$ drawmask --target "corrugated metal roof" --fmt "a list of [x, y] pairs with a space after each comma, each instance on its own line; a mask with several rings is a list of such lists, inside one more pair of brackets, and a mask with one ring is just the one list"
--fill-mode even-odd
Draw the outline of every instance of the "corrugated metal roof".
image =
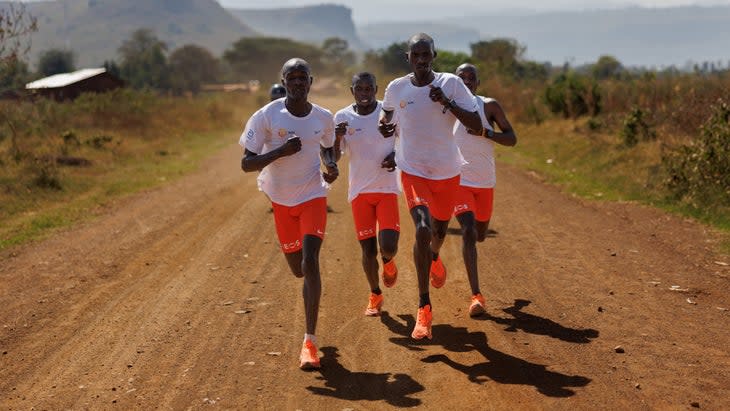
[[100, 74], [106, 72], [106, 68], [90, 68], [86, 69], [82, 69], [74, 72], [58, 74], [37, 80], [30, 83], [26, 84], [25, 89], [56, 88], [63, 87]]

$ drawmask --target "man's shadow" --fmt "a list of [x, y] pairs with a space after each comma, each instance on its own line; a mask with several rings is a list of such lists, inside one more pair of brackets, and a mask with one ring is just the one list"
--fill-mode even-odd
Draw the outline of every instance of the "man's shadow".
[[353, 372], [343, 367], [336, 358], [339, 357], [338, 348], [329, 346], [319, 349], [324, 355], [320, 358], [321, 366], [321, 377], [316, 378], [325, 381], [325, 387], [308, 386], [308, 390], [315, 394], [353, 401], [379, 401], [383, 400], [396, 407], [414, 407], [421, 404], [421, 400], [409, 397], [413, 394], [423, 391], [424, 387], [408, 375], [404, 374]]
[[576, 393], [568, 387], [582, 387], [590, 383], [591, 379], [577, 375], [568, 375], [548, 370], [545, 365], [532, 363], [496, 350], [490, 347], [487, 342], [487, 335], [483, 332], [470, 332], [464, 327], [454, 327], [450, 325], [440, 324], [433, 326], [434, 340], [413, 340], [410, 336], [410, 331], [416, 323], [412, 315], [398, 315], [405, 323], [392, 318], [386, 311], [381, 314], [381, 322], [387, 326], [391, 331], [402, 336], [389, 339], [394, 343], [406, 347], [407, 349], [421, 351], [425, 345], [441, 345], [445, 349], [452, 352], [462, 352], [477, 351], [487, 361], [471, 365], [462, 364], [454, 361], [444, 354], [432, 355], [426, 357], [421, 360], [427, 363], [441, 362], [466, 375], [470, 381], [479, 384], [492, 380], [498, 383], [507, 384], [532, 385], [542, 394], [552, 397], [570, 397]]
[[529, 305], [532, 301], [521, 299], [516, 299], [511, 307], [504, 308], [502, 311], [512, 316], [512, 318], [495, 317], [488, 313], [476, 318], [477, 319], [493, 321], [498, 324], [506, 325], [505, 331], [512, 332], [519, 330], [532, 334], [549, 336], [564, 341], [574, 343], [590, 343], [592, 339], [599, 337], [599, 331], [592, 329], [575, 329], [566, 327], [549, 319], [520, 311]]
[[[462, 235], [462, 231], [460, 227], [448, 227], [447, 230], [447, 234], [452, 235], [456, 235], [460, 236]], [[498, 232], [490, 228], [488, 228], [486, 232], [486, 238], [493, 238], [497, 237], [498, 233]]]

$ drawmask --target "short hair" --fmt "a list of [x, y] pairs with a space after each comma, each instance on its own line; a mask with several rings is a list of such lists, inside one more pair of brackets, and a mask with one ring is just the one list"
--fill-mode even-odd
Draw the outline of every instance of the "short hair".
[[478, 72], [476, 66], [470, 63], [463, 63], [456, 68], [455, 73], [459, 73], [461, 71], [467, 70], [471, 70], [476, 74], [474, 75], [478, 74]]
[[351, 82], [352, 85], [355, 85], [356, 82], [362, 80], [370, 80], [374, 86], [376, 83], [376, 79], [375, 75], [369, 72], [361, 72], [354, 75], [353, 76]]
[[423, 33], [419, 33], [414, 35], [409, 39], [408, 44], [408, 51], [410, 52], [413, 46], [418, 43], [423, 42], [428, 43], [431, 47], [432, 51], [435, 51], [435, 44], [433, 38], [427, 34]]
[[287, 74], [292, 71], [297, 70], [304, 71], [311, 75], [311, 68], [308, 62], [301, 58], [291, 58], [284, 63], [281, 70], [281, 74], [282, 78], [286, 77], [286, 73]]
[[280, 84], [277, 83], [272, 85], [269, 92], [271, 100], [276, 99], [287, 96], [286, 95], [286, 90], [284, 86]]

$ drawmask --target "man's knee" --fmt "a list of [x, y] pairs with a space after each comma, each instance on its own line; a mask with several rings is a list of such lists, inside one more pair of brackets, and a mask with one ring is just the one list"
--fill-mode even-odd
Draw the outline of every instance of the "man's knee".
[[471, 226], [467, 226], [463, 227], [462, 232], [462, 236], [464, 244], [475, 244], [478, 239], [478, 235], [476, 227], [475, 228], [472, 224]]
[[431, 241], [432, 237], [432, 232], [431, 228], [425, 225], [422, 225], [416, 228], [416, 240], [417, 244], [422, 245], [429, 245]]

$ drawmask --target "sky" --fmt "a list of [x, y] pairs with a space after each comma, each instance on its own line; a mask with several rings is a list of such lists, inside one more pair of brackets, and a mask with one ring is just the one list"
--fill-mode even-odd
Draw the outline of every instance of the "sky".
[[[466, 13], [487, 15], [514, 12], [537, 12], [561, 10], [590, 10], [620, 8], [636, 6], [645, 7], [670, 7], [694, 5], [704, 6], [723, 5], [730, 5], [730, 0], [552, 0], [548, 1], [542, 0], [422, 0], [414, 1], [372, 0], [218, 0], [225, 8], [269, 8], [292, 7], [328, 3], [341, 4], [353, 9], [353, 19], [357, 25], [384, 21], [425, 20], [437, 20], [444, 17], [455, 17], [462, 16]], [[418, 12], [413, 10], [415, 3], [420, 5]], [[448, 10], [444, 7], [445, 3], [449, 5]]]

